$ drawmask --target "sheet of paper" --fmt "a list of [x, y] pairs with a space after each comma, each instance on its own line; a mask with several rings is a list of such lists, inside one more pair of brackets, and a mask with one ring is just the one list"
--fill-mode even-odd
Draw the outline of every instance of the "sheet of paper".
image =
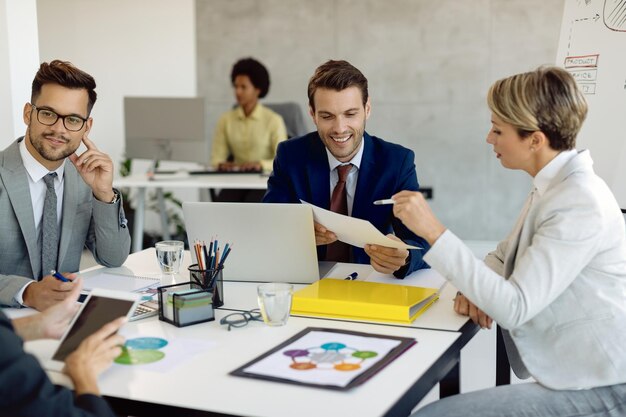
[[178, 337], [176, 338], [167, 339], [160, 337], [148, 337], [126, 332], [124, 328], [119, 332], [126, 338], [125, 345], [126, 348], [122, 355], [114, 360], [114, 367], [125, 368], [130, 368], [155, 372], [166, 373], [174, 369], [184, 363], [192, 359], [199, 354], [215, 346], [215, 342], [197, 339], [183, 338]]
[[83, 291], [90, 291], [95, 288], [101, 288], [114, 290], [131, 292], [143, 289], [161, 283], [160, 278], [145, 277], [129, 275], [115, 274], [103, 271], [99, 269], [79, 275], [83, 278]]
[[351, 381], [381, 360], [393, 349], [401, 343], [399, 340], [380, 338], [364, 337], [355, 335], [317, 331], [312, 331], [301, 338], [248, 367], [243, 371], [251, 373], [306, 383], [344, 387], [348, 385]]
[[390, 274], [383, 274], [375, 271], [371, 265], [363, 264], [341, 263], [336, 263], [334, 267], [323, 277], [328, 278], [344, 279], [351, 274], [355, 272], [358, 274], [356, 280], [394, 284], [430, 288], [436, 288], [441, 290], [447, 282], [443, 276], [433, 269], [424, 269], [416, 271], [412, 273], [403, 279], [399, 279]]
[[308, 204], [312, 207], [315, 221], [323, 226], [337, 235], [338, 240], [354, 246], [362, 248], [367, 244], [375, 244], [387, 247], [402, 249], [422, 249], [415, 246], [411, 246], [399, 241], [394, 240], [384, 235], [369, 222], [365, 220], [343, 215], [318, 207], [303, 200], [299, 200], [304, 204]]

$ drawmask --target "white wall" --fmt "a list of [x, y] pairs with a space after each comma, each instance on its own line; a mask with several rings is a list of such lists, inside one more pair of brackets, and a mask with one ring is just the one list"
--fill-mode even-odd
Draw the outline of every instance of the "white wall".
[[97, 86], [98, 100], [92, 113], [94, 121], [91, 137], [100, 149], [109, 154], [117, 165], [123, 158], [124, 140], [123, 97], [128, 95], [141, 96], [196, 96], [195, 4], [194, 0], [178, 0], [174, 2], [166, 0], [109, 0], [105, 1], [85, 0], [38, 0], [40, 59], [45, 62], [54, 59], [67, 60], [94, 76]]
[[36, 0], [0, 0], [0, 149], [3, 149], [19, 136], [23, 135], [25, 129], [22, 119], [22, 110], [25, 103], [30, 100], [32, 77], [35, 73], [39, 65], [39, 53], [37, 36], [38, 32], [36, 10]]

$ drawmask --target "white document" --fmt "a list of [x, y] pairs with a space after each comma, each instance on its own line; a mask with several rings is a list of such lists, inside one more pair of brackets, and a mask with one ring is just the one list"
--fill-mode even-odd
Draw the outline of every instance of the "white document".
[[214, 341], [179, 337], [167, 339], [161, 336], [148, 337], [131, 332], [124, 328], [119, 331], [126, 339], [125, 345], [126, 351], [114, 361], [113, 370], [124, 372], [137, 370], [167, 373], [217, 345]]
[[145, 289], [161, 282], [160, 278], [155, 278], [130, 275], [116, 274], [99, 269], [79, 275], [83, 278], [83, 291], [90, 291], [95, 288], [100, 288], [131, 292]]
[[411, 246], [399, 241], [394, 240], [384, 235], [369, 222], [365, 220], [352, 217], [332, 212], [308, 203], [304, 200], [300, 200], [303, 204], [307, 204], [312, 207], [315, 222], [319, 223], [329, 230], [336, 234], [338, 240], [354, 246], [362, 248], [367, 244], [374, 244], [387, 247], [401, 249], [422, 249], [419, 247]]

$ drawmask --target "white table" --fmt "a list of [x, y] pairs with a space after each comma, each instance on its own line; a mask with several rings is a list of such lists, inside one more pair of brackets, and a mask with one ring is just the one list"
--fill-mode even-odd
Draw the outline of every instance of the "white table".
[[132, 239], [132, 251], [136, 252], [142, 250], [145, 215], [145, 196], [148, 188], [156, 188], [157, 196], [157, 202], [160, 208], [160, 215], [164, 241], [169, 239], [168, 225], [162, 188], [168, 188], [172, 189], [181, 188], [212, 189], [230, 188], [235, 189], [267, 189], [267, 176], [260, 174], [225, 174], [191, 175], [183, 173], [175, 174], [158, 174], [151, 180], [146, 174], [115, 178], [113, 185], [117, 188], [127, 187], [137, 189], [137, 196]]
[[[445, 353], [460, 349], [458, 341], [461, 333], [396, 327], [381, 328], [375, 325], [292, 317], [286, 326], [273, 328], [258, 322], [252, 322], [245, 327], [229, 331], [219, 325], [219, 319], [230, 312], [217, 310], [216, 321], [180, 329], [153, 318], [129, 323], [124, 330], [140, 336], [152, 337], [202, 339], [213, 341], [213, 346], [168, 373], [144, 371], [139, 367], [113, 366], [98, 379], [101, 391], [119, 412], [136, 416], [153, 415], [187, 415], [192, 410], [241, 416], [315, 416], [360, 416], [407, 415], [420, 398], [424, 377], [435, 379], [434, 371], [445, 366]], [[335, 328], [414, 338], [419, 342], [362, 385], [346, 392], [341, 392], [231, 376], [230, 372], [274, 347], [307, 327]], [[57, 342], [28, 342], [27, 349], [36, 353], [40, 357], [51, 357]], [[50, 371], [51, 378], [57, 383], [67, 383], [66, 376]]]
[[[426, 312], [421, 315], [411, 324], [380, 324], [386, 326], [409, 327], [460, 332], [468, 323], [468, 318], [457, 314], [453, 310], [453, 300], [456, 294], [456, 289], [449, 283], [443, 290], [439, 299]], [[181, 267], [181, 273], [176, 275], [163, 275], [158, 267], [154, 248], [148, 248], [136, 253], [131, 254], [122, 267], [109, 269], [109, 271], [126, 274], [143, 275], [154, 277], [161, 277], [163, 285], [181, 282], [189, 281], [187, 267], [193, 263], [189, 251], [185, 251]], [[228, 280], [227, 266], [224, 271], [224, 298], [225, 304], [221, 309], [241, 311], [249, 310], [256, 307], [257, 298], [256, 291], [258, 284], [254, 282], [232, 281]], [[432, 271], [417, 271], [403, 280], [399, 280], [389, 275], [388, 283], [395, 284], [411, 284], [415, 278], [419, 279], [420, 275]], [[308, 284], [293, 284], [295, 289], [302, 288]], [[88, 270], [97, 269], [101, 267], [95, 267]]]
[[[178, 338], [210, 340], [215, 345], [167, 373], [161, 373], [143, 370], [139, 367], [115, 366], [103, 374], [99, 381], [103, 395], [109, 400], [119, 414], [139, 416], [176, 415], [210, 415], [215, 413], [240, 416], [344, 416], [348, 415], [371, 416], [395, 416], [408, 415], [414, 406], [439, 382], [453, 393], [455, 384], [458, 393], [458, 366], [460, 351], [476, 332], [476, 326], [468, 326], [467, 319], [452, 313], [450, 291], [446, 290], [438, 304], [429, 309], [411, 325], [392, 325], [302, 317], [291, 317], [286, 326], [273, 328], [258, 322], [252, 322], [245, 327], [229, 331], [219, 324], [219, 319], [235, 310], [249, 310], [256, 307], [256, 283], [226, 281], [224, 287], [225, 306], [216, 311], [216, 321], [180, 328], [161, 322], [155, 317], [127, 324], [123, 332], [132, 335], [162, 337], [171, 340]], [[346, 392], [341, 392], [232, 376], [228, 373], [274, 347], [307, 327], [323, 327], [415, 338], [419, 342], [362, 385]], [[114, 271], [160, 277], [154, 249], [148, 249], [131, 255], [123, 267], [112, 269]], [[27, 349], [41, 358], [50, 357], [58, 341], [38, 341], [26, 343]], [[187, 273], [174, 276], [162, 276], [162, 284], [188, 280]], [[49, 372], [56, 383], [69, 383], [64, 375]], [[187, 252], [182, 271], [191, 263]], [[443, 330], [437, 330], [435, 326], [442, 326]]]
[[[479, 327], [473, 324], [467, 317], [456, 314], [453, 310], [454, 297], [456, 296], [456, 289], [449, 283], [443, 290], [438, 301], [433, 304], [425, 313], [421, 315], [411, 324], [369, 323], [380, 326], [391, 327], [408, 327], [457, 332], [461, 333], [460, 343], [463, 347], [478, 331]], [[258, 283], [235, 281], [228, 281], [227, 267], [225, 271], [224, 295], [225, 303], [222, 309], [241, 311], [249, 310], [256, 307], [256, 288]], [[120, 272], [136, 274], [148, 273], [152, 275], [161, 276], [155, 260], [154, 248], [150, 248], [141, 252], [131, 255]], [[449, 368], [445, 378], [439, 378], [440, 388], [440, 397], [452, 395], [460, 392], [460, 352], [457, 351], [454, 365]], [[192, 261], [187, 250], [181, 269], [182, 273], [174, 277], [168, 277], [163, 280], [163, 284], [190, 280], [186, 270]], [[389, 274], [387, 282], [394, 284], [408, 284], [419, 285], [420, 276], [429, 272], [430, 271], [417, 271], [400, 281]], [[328, 321], [351, 321], [344, 319], [324, 319]], [[303, 288], [305, 284], [294, 284], [295, 289]], [[502, 367], [508, 369], [507, 364], [503, 363]]]

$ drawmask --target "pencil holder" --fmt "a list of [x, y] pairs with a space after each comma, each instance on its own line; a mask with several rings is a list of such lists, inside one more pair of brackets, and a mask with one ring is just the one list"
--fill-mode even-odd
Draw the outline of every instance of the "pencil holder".
[[196, 284], [198, 287], [212, 292], [213, 296], [213, 304], [214, 308], [221, 307], [224, 303], [223, 280], [223, 266], [215, 269], [200, 269], [197, 264], [193, 264], [188, 267], [191, 282]]
[[158, 287], [159, 319], [174, 325], [178, 327], [182, 327], [190, 325], [214, 320], [213, 296], [212, 292], [201, 288], [192, 282], [187, 282], [183, 283]]

